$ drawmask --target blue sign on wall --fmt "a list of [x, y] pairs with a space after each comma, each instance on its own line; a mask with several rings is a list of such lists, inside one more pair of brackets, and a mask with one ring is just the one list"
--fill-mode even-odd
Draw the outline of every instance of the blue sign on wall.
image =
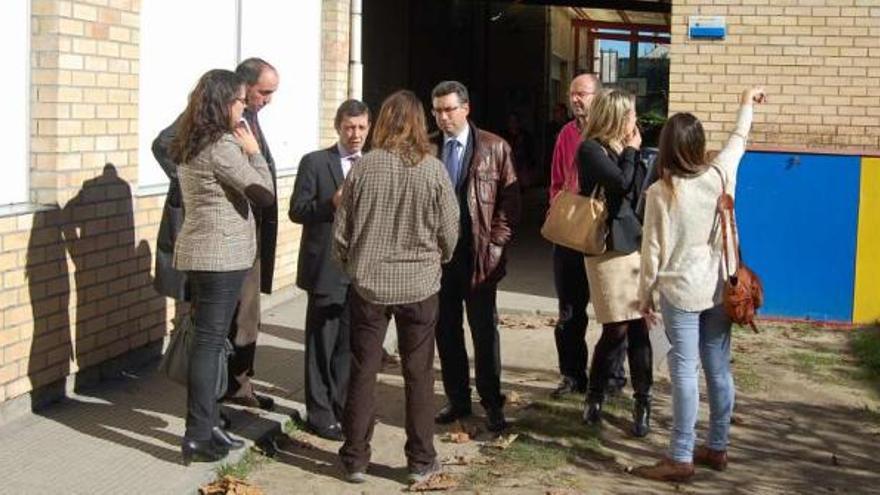
[[765, 283], [765, 307], [759, 312], [765, 316], [773, 316], [850, 322], [852, 315], [859, 197], [860, 157], [760, 152], [747, 152], [739, 169], [736, 200], [736, 208], [744, 261], [755, 270]]

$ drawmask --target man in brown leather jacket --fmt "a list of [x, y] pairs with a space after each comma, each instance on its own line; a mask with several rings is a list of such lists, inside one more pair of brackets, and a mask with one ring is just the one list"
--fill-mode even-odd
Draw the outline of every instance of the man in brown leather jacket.
[[465, 307], [473, 341], [477, 390], [486, 413], [488, 429], [497, 433], [507, 425], [502, 411], [505, 399], [500, 390], [501, 363], [496, 304], [497, 283], [505, 276], [505, 249], [512, 236], [520, 211], [519, 188], [509, 145], [500, 137], [477, 128], [468, 120], [469, 98], [467, 88], [457, 81], [443, 81], [432, 90], [432, 111], [440, 131], [434, 140], [439, 158], [443, 161], [455, 189], [460, 209], [460, 235], [452, 260], [443, 267], [440, 294], [440, 307], [436, 335], [445, 392], [449, 402], [435, 417], [437, 423], [446, 424], [471, 414], [468, 358], [464, 341], [463, 316]]

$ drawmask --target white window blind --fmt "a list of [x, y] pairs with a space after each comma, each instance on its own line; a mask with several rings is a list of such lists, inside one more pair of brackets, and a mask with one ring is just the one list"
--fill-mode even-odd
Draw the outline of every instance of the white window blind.
[[30, 26], [30, 0], [6, 0], [0, 20], [0, 39], [4, 48], [4, 65], [9, 72], [0, 78], [0, 94], [8, 96], [4, 108], [4, 118], [8, 121], [3, 127], [2, 141], [5, 156], [0, 185], [0, 205], [26, 202], [29, 198], [28, 190], [30, 124], [29, 120]]

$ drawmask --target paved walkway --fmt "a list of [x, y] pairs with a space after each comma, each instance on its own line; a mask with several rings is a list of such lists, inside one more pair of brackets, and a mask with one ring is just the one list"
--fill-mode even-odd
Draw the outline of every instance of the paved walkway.
[[[156, 372], [155, 363], [151, 367], [123, 372], [117, 379], [106, 381], [38, 412], [0, 426], [0, 494], [67, 494], [138, 493], [171, 494], [194, 493], [201, 484], [214, 478], [218, 465], [196, 463], [186, 468], [180, 463], [179, 444], [184, 431], [185, 391]], [[280, 428], [294, 410], [303, 412], [303, 357], [305, 297], [291, 293], [281, 303], [264, 311], [264, 329], [258, 345], [256, 383], [261, 392], [275, 396], [277, 406], [274, 412], [226, 408], [234, 423], [232, 432], [253, 442]], [[502, 285], [499, 295], [499, 310], [503, 313], [535, 313], [555, 315], [556, 307], [550, 271], [550, 246], [537, 237], [523, 236], [511, 249], [509, 275]], [[245, 451], [231, 453], [227, 461], [237, 461]], [[536, 207], [526, 218], [538, 215]]]

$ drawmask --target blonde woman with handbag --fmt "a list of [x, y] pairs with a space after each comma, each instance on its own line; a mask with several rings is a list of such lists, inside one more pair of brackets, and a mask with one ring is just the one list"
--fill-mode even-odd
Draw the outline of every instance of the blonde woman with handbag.
[[639, 312], [638, 299], [638, 282], [642, 228], [636, 209], [646, 173], [645, 167], [639, 159], [641, 137], [637, 127], [634, 98], [620, 89], [603, 90], [592, 104], [584, 131], [584, 141], [578, 150], [580, 193], [588, 196], [596, 189], [606, 201], [608, 234], [605, 254], [586, 257], [586, 268], [591, 294], [591, 298], [597, 321], [602, 324], [602, 334], [594, 352], [583, 420], [590, 425], [600, 422], [607, 384], [614, 365], [613, 358], [626, 345], [635, 401], [632, 431], [633, 436], [644, 437], [650, 430], [650, 415], [652, 376], [652, 350], [645, 321]]

